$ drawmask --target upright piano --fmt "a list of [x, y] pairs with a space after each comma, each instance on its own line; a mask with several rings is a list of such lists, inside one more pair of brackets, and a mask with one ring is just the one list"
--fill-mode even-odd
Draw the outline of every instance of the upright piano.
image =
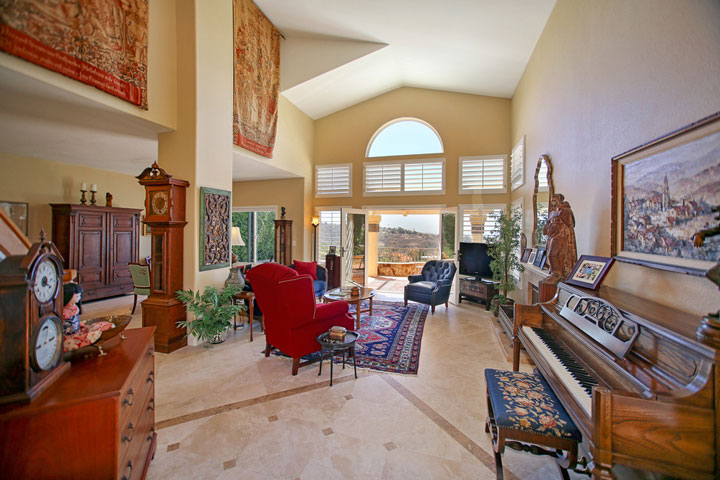
[[609, 479], [616, 478], [616, 472], [627, 467], [683, 478], [711, 479], [720, 477], [720, 466], [718, 455], [720, 377], [717, 368], [719, 350], [696, 339], [695, 331], [700, 322], [692, 315], [605, 286], [597, 292], [559, 283], [556, 296], [548, 302], [534, 305], [515, 305], [513, 368], [518, 371], [520, 345], [524, 347], [567, 410], [583, 435], [582, 449], [594, 478]]

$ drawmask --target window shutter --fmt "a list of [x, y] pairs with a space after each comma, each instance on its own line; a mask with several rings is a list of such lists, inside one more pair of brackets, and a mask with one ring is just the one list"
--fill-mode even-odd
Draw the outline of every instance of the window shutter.
[[496, 206], [482, 206], [475, 208], [463, 210], [463, 221], [462, 242], [475, 242], [482, 243], [486, 242], [488, 238], [499, 233], [499, 225], [498, 221], [501, 214], [504, 211], [502, 207]]
[[351, 193], [351, 165], [343, 165], [321, 166], [316, 167], [316, 196], [349, 196]]
[[385, 163], [383, 164], [365, 164], [365, 193], [392, 192], [401, 192], [402, 164], [396, 163]]
[[461, 159], [461, 191], [472, 191], [476, 190], [493, 191], [505, 191], [505, 160], [502, 156], [496, 158], [473, 158]]
[[524, 183], [524, 159], [525, 137], [523, 136], [513, 150], [511, 156], [511, 189], [514, 190], [519, 187]]
[[317, 230], [318, 252], [318, 262], [324, 265], [326, 256], [330, 246], [336, 246], [339, 250], [341, 239], [340, 233], [341, 225], [341, 210], [323, 210], [319, 212], [319, 218], [320, 222]]
[[443, 180], [443, 168], [444, 162], [440, 161], [436, 162], [405, 163], [404, 188], [405, 191], [440, 191], [444, 189]]

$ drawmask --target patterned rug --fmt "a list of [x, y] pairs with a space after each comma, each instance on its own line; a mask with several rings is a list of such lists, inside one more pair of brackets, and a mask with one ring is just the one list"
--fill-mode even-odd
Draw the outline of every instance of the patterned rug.
[[[424, 326], [429, 309], [426, 305], [411, 303], [406, 307], [401, 302], [373, 301], [373, 316], [361, 312], [360, 337], [356, 343], [357, 367], [379, 371], [401, 374], [416, 375], [418, 371], [421, 342]], [[321, 353], [317, 352], [302, 358], [305, 360], [316, 360]], [[336, 354], [334, 361], [337, 365], [342, 363], [342, 355]], [[283, 353], [273, 349], [273, 355], [287, 357]], [[362, 302], [361, 310], [368, 309], [368, 302]], [[350, 312], [355, 319], [355, 307], [350, 305]]]

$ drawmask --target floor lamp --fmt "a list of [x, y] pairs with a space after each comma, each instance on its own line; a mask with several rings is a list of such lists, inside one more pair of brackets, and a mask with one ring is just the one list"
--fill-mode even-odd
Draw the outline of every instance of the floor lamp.
[[311, 222], [313, 227], [313, 258], [316, 263], [317, 261], [317, 228], [320, 222], [319, 218], [317, 217], [313, 217]]

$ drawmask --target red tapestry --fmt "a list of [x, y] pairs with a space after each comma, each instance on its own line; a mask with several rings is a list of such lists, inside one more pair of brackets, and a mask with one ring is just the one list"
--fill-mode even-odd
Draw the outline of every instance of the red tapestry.
[[280, 34], [258, 7], [250, 0], [234, 0], [234, 98], [233, 135], [235, 144], [266, 157], [272, 158], [277, 126], [277, 112], [279, 89], [280, 47]]
[[55, 0], [51, 2], [44, 0], [16, 0], [9, 2], [0, 2], [0, 50], [87, 84], [146, 109], [147, 103], [148, 0]]

